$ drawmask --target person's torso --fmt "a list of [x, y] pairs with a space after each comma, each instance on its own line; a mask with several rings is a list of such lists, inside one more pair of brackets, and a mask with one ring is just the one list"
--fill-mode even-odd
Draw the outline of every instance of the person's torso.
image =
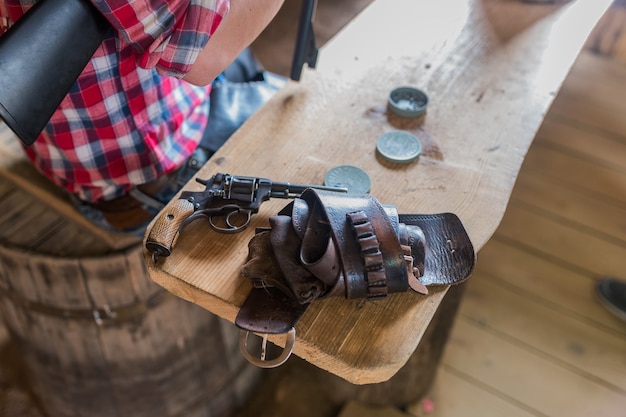
[[[196, 147], [208, 119], [208, 88], [193, 86], [176, 78], [160, 76], [154, 69], [146, 70], [138, 67], [136, 54], [132, 47], [112, 34], [104, 40], [35, 143], [25, 150], [39, 169], [59, 185], [87, 200], [109, 199], [122, 195], [134, 184], [149, 182], [181, 165]], [[31, 0], [0, 0], [3, 29], [20, 19], [35, 2]]]

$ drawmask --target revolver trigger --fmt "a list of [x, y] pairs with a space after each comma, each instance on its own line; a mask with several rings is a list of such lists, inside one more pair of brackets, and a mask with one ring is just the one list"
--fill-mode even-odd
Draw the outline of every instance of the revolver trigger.
[[[228, 226], [232, 229], [237, 232], [244, 230], [249, 224], [251, 219], [252, 213], [250, 210], [244, 209], [238, 209], [240, 210], [230, 212], [226, 217], [226, 222]], [[231, 216], [241, 214], [243, 213], [246, 217], [245, 222], [240, 225], [236, 225], [231, 222]]]

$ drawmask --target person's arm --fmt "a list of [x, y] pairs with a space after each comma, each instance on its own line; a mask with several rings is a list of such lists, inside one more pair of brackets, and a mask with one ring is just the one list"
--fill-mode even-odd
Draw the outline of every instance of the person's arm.
[[284, 2], [284, 0], [230, 0], [230, 10], [198, 56], [190, 71], [184, 76], [184, 80], [197, 85], [206, 85], [210, 83], [247, 47], [253, 42], [274, 17]]

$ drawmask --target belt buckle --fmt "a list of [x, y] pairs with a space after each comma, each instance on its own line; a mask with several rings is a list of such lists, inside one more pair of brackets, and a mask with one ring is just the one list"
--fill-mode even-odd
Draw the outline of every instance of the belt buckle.
[[262, 340], [261, 347], [261, 351], [259, 357], [253, 356], [248, 349], [248, 339], [251, 332], [247, 330], [240, 330], [239, 348], [242, 354], [249, 362], [258, 367], [263, 368], [275, 368], [285, 363], [289, 359], [294, 347], [296, 335], [295, 327], [293, 327], [286, 333], [286, 340], [284, 348], [279, 356], [273, 359], [267, 359], [267, 344], [269, 334], [265, 333], [261, 335]]

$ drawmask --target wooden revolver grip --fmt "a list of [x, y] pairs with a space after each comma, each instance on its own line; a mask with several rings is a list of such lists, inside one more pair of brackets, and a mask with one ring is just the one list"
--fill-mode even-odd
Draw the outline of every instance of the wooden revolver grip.
[[177, 238], [180, 228], [183, 223], [194, 211], [194, 205], [189, 201], [185, 199], [178, 199], [172, 206], [168, 206], [162, 212], [160, 216], [155, 222], [146, 240], [146, 249], [158, 256], [169, 256]]

